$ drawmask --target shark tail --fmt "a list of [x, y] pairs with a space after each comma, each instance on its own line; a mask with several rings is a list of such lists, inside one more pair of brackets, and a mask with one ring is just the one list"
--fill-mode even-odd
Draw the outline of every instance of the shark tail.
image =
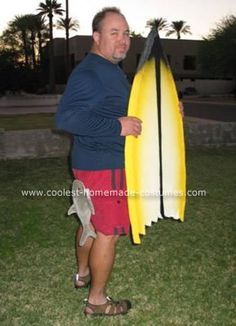
[[85, 226], [84, 228], [83, 226], [83, 230], [80, 240], [79, 245], [82, 246], [83, 246], [88, 238], [91, 237], [95, 239], [96, 237], [96, 233], [92, 230], [91, 230], [89, 226]]

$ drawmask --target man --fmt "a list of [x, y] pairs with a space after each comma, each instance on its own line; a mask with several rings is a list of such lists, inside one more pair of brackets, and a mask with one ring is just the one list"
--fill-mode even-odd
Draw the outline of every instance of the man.
[[[104, 193], [113, 190], [125, 190], [124, 155], [124, 148], [125, 136], [139, 136], [141, 132], [141, 121], [135, 117], [127, 117], [127, 111], [130, 87], [128, 82], [118, 63], [125, 58], [130, 46], [129, 29], [126, 19], [116, 7], [105, 8], [94, 16], [92, 25], [93, 29], [93, 44], [90, 52], [83, 61], [73, 72], [69, 80], [64, 94], [60, 103], [56, 117], [57, 127], [74, 135], [74, 139], [72, 151], [72, 167], [75, 178], [81, 180], [87, 189]], [[96, 232], [96, 239], [89, 238], [83, 247], [78, 245], [82, 231], [80, 227], [77, 231], [76, 240], [77, 247], [76, 251], [78, 270], [75, 283], [76, 288], [86, 287], [91, 283], [87, 303], [84, 311], [86, 315], [114, 315], [127, 313], [131, 306], [130, 301], [126, 300], [113, 301], [106, 293], [106, 286], [113, 268], [115, 257], [115, 249], [117, 241], [120, 235], [129, 233], [129, 221], [126, 196], [105, 196], [101, 195], [92, 197], [95, 213], [91, 220], [91, 226]]]

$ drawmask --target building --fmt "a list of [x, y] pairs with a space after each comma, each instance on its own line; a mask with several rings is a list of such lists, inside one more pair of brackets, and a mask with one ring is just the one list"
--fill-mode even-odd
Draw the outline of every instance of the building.
[[[161, 39], [162, 45], [167, 56], [177, 85], [178, 90], [190, 95], [193, 94], [207, 95], [212, 94], [226, 94], [232, 92], [234, 86], [234, 82], [232, 78], [228, 78], [216, 79], [206, 75], [201, 69], [198, 60], [200, 46], [203, 40]], [[70, 65], [72, 70], [85, 57], [90, 49], [92, 41], [91, 36], [75, 36], [70, 39]], [[131, 80], [135, 73], [137, 65], [145, 43], [145, 38], [141, 37], [131, 38], [131, 47], [125, 60], [121, 64], [123, 69]], [[65, 39], [61, 38], [56, 38], [54, 41], [54, 48], [56, 67], [56, 79], [58, 84], [64, 84], [66, 79], [65, 74]]]

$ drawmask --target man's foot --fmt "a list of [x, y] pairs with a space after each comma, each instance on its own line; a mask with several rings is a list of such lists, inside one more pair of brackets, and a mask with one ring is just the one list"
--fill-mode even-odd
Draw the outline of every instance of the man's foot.
[[76, 275], [75, 273], [74, 280], [74, 287], [77, 289], [86, 288], [90, 285], [91, 279], [90, 274], [89, 274], [85, 276], [81, 276], [77, 273]]
[[111, 316], [127, 314], [129, 310], [130, 308], [131, 310], [131, 303], [129, 300], [125, 300], [115, 301], [109, 297], [106, 298], [107, 301], [103, 304], [99, 305], [94, 305], [88, 302], [87, 300], [86, 305], [86, 306], [84, 310], [85, 315], [88, 316]]

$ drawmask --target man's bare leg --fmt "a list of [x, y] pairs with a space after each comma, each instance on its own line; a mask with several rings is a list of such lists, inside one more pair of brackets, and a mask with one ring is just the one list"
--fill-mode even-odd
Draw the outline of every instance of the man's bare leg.
[[115, 249], [118, 238], [119, 240], [119, 235], [115, 236], [111, 235], [107, 236], [97, 231], [97, 237], [94, 241], [90, 252], [89, 261], [90, 270], [92, 278], [91, 287], [89, 292], [88, 301], [92, 304], [98, 305], [106, 302], [106, 286], [113, 268], [115, 257]]
[[[90, 272], [89, 265], [89, 257], [92, 245], [93, 245], [94, 239], [90, 237], [88, 238], [83, 246], [80, 246], [79, 243], [81, 236], [83, 230], [81, 226], [77, 228], [76, 235], [76, 250], [77, 272], [81, 277], [87, 276]], [[77, 286], [82, 286], [84, 285], [84, 281], [76, 281]]]

